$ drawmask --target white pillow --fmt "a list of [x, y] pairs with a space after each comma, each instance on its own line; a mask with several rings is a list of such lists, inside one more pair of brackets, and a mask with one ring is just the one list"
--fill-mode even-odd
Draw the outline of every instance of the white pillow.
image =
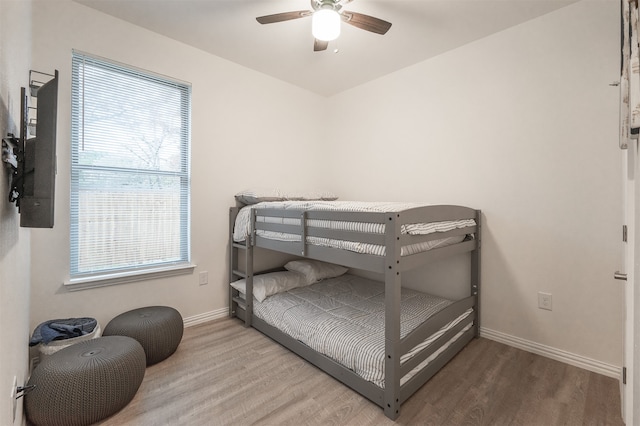
[[286, 193], [287, 200], [298, 201], [317, 201], [315, 200], [332, 201], [336, 200], [340, 197], [330, 192], [323, 192], [312, 191], [308, 192], [294, 192]]
[[241, 191], [235, 194], [235, 199], [243, 204], [250, 205], [261, 202], [272, 201], [289, 201], [287, 200], [310, 201], [319, 200], [330, 201], [337, 200], [338, 196], [330, 192], [308, 191], [310, 192], [291, 192], [287, 193], [278, 189], [262, 188], [252, 188]]
[[348, 268], [341, 266], [324, 262], [313, 260], [293, 260], [284, 265], [286, 270], [299, 272], [304, 275], [307, 284], [311, 284], [319, 281], [323, 279], [336, 277], [342, 275], [348, 271]]
[[[261, 303], [269, 296], [298, 287], [308, 285], [305, 278], [301, 273], [290, 271], [280, 271], [276, 272], [255, 275], [253, 278], [253, 297]], [[246, 280], [242, 279], [231, 283], [231, 286], [241, 293], [246, 295]]]
[[287, 198], [280, 190], [276, 189], [252, 188], [240, 192], [235, 195], [236, 200], [240, 202], [248, 205], [255, 204], [260, 202], [269, 201], [283, 201], [287, 199]]

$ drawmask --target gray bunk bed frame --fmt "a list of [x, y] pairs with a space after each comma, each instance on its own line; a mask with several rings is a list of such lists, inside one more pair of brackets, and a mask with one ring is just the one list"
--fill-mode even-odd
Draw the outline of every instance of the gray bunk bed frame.
[[[385, 415], [394, 421], [399, 415], [400, 406], [475, 337], [479, 335], [480, 306], [481, 211], [462, 206], [442, 205], [421, 207], [395, 212], [382, 213], [334, 211], [311, 211], [252, 208], [250, 234], [244, 242], [234, 242], [233, 235], [235, 221], [242, 204], [230, 208], [230, 257], [229, 282], [246, 278], [246, 298], [241, 298], [237, 290], [230, 287], [229, 298], [229, 315], [241, 319], [247, 327], [252, 326], [383, 408]], [[319, 353], [253, 315], [254, 247], [262, 248], [383, 274], [385, 279], [385, 387], [383, 388], [365, 380], [346, 367]], [[434, 315], [402, 339], [400, 337], [400, 302], [402, 273], [452, 255], [471, 252], [470, 283], [470, 296], [455, 302]], [[345, 250], [307, 244], [307, 236], [313, 236], [385, 245], [385, 256], [361, 254]], [[384, 234], [376, 234], [315, 228], [308, 228], [305, 223], [312, 219], [382, 223], [386, 225]], [[400, 233], [403, 224], [450, 221], [475, 218], [476, 226], [417, 236]], [[475, 237], [455, 244], [407, 256], [401, 256], [401, 247], [408, 244], [473, 233]], [[400, 357], [471, 307], [473, 313], [401, 366]], [[401, 378], [427, 358], [471, 322], [473, 326], [417, 374], [401, 385]], [[257, 235], [256, 230], [274, 231], [301, 235], [300, 242], [286, 242], [264, 238]], [[300, 218], [300, 225], [284, 225], [256, 221], [257, 216]], [[244, 268], [239, 267], [239, 251], [245, 252]]]

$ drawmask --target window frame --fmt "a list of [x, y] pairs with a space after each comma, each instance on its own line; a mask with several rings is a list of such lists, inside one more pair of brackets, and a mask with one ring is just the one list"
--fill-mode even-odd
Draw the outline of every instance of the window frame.
[[[63, 283], [70, 290], [76, 290], [191, 273], [196, 266], [191, 263], [191, 234], [190, 230], [191, 212], [191, 171], [190, 162], [191, 140], [191, 84], [128, 65], [83, 52], [72, 50], [71, 109], [72, 113], [71, 140], [70, 195], [70, 226], [69, 231], [70, 243], [69, 280]], [[81, 164], [78, 153], [85, 128], [83, 123], [74, 118], [83, 102], [77, 97], [85, 95], [79, 87], [86, 82], [78, 80], [77, 69], [86, 61], [104, 70], [140, 78], [143, 81], [149, 81], [179, 88], [181, 120], [180, 134], [180, 171], [168, 173], [162, 170], [149, 170], [141, 168], [134, 168], [129, 170], [137, 170], [139, 174], [147, 174], [159, 176], [169, 174], [179, 178], [180, 207], [179, 228], [179, 260], [151, 263], [135, 267], [118, 267], [86, 272], [79, 272], [78, 263], [80, 254], [79, 219], [79, 202], [77, 198], [80, 191], [78, 187], [79, 175], [83, 170], [99, 171], [104, 167], [92, 165]], [[110, 172], [124, 175], [123, 171]]]

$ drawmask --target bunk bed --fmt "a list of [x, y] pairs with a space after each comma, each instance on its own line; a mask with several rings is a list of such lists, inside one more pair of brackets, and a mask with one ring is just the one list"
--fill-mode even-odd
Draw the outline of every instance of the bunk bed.
[[[397, 419], [401, 405], [479, 333], [479, 313], [481, 230], [481, 211], [462, 206], [397, 203], [367, 203], [312, 201], [284, 202], [276, 201], [245, 205], [239, 201], [230, 210], [230, 282], [229, 303], [230, 315], [257, 329], [380, 406], [388, 418]], [[334, 295], [345, 294], [352, 301], [358, 294], [349, 293], [355, 288], [357, 293], [369, 285], [371, 289], [364, 298], [377, 297], [383, 311], [374, 313], [382, 318], [377, 337], [342, 338], [346, 341], [378, 340], [369, 358], [376, 358], [377, 366], [371, 374], [360, 371], [360, 366], [350, 364], [336, 354], [316, 349], [315, 344], [305, 341], [305, 336], [316, 333], [302, 327], [297, 334], [289, 327], [280, 325], [274, 317], [289, 316], [306, 305], [304, 301], [294, 307], [295, 301], [283, 298], [292, 297], [298, 302], [306, 294], [316, 297], [324, 288]], [[254, 248], [273, 250], [324, 263], [377, 273], [384, 277], [384, 283], [378, 283], [355, 276], [336, 274], [318, 282], [314, 280], [270, 297], [255, 300], [254, 281], [259, 277], [254, 270]], [[439, 298], [429, 299], [430, 308], [413, 317], [409, 326], [405, 320], [405, 311], [414, 311], [417, 307], [407, 305], [405, 300], [420, 300], [424, 297], [434, 297], [402, 288], [402, 273], [459, 253], [471, 253], [468, 297], [454, 301]], [[279, 300], [284, 304], [287, 314], [273, 313]], [[308, 317], [313, 318], [320, 314], [315, 312]], [[358, 353], [361, 348], [349, 349]], [[324, 339], [334, 339], [328, 334]]]

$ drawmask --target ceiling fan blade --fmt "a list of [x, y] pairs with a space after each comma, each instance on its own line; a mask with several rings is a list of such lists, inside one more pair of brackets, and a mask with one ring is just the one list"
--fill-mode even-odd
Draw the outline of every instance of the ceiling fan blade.
[[314, 51], [323, 51], [327, 49], [328, 45], [328, 41], [324, 41], [316, 39], [314, 39]]
[[311, 15], [313, 11], [305, 10], [300, 11], [296, 11], [280, 13], [276, 14], [257, 17], [256, 19], [259, 23], [263, 24], [267, 24], [281, 22], [306, 17]]
[[347, 23], [361, 29], [383, 35], [388, 31], [392, 24], [381, 19], [366, 15], [354, 12], [346, 11], [342, 13], [342, 19]]

